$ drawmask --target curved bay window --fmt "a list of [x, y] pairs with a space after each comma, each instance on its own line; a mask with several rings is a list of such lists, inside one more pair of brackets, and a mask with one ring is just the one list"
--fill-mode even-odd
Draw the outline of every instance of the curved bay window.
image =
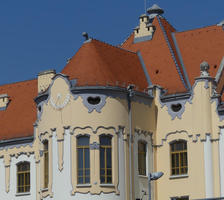
[[49, 178], [49, 152], [48, 148], [49, 144], [48, 146], [48, 142], [47, 140], [43, 142], [43, 148], [44, 164], [44, 188], [48, 188]]
[[180, 141], [176, 141], [170, 144], [171, 160], [171, 175], [176, 175], [187, 174], [188, 170], [187, 153], [187, 142], [182, 140]]
[[17, 165], [17, 193], [22, 193], [31, 191], [30, 190], [30, 163], [28, 162], [22, 162], [18, 164]]
[[90, 159], [89, 142], [89, 137], [87, 136], [79, 136], [77, 139], [77, 156], [78, 160], [77, 165], [78, 175], [77, 180], [78, 184], [86, 184], [90, 183]]
[[145, 142], [141, 141], [139, 141], [138, 144], [138, 167], [139, 175], [143, 175], [146, 176], [146, 148], [147, 146]]
[[100, 136], [100, 182], [104, 184], [112, 183], [112, 138], [111, 136], [107, 136], [104, 135]]

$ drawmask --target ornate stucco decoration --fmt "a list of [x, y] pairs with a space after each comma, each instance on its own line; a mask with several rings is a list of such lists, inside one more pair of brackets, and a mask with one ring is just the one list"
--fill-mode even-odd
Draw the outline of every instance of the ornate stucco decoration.
[[102, 109], [106, 103], [106, 99], [107, 97], [106, 95], [98, 94], [80, 94], [81, 98], [82, 96], [83, 101], [83, 105], [87, 108], [89, 113], [93, 112], [93, 110], [94, 110], [99, 113], [100, 113]]
[[136, 134], [137, 133], [139, 135], [143, 134], [145, 136], [150, 135], [150, 137], [153, 133], [149, 131], [143, 130], [138, 128], [134, 128], [136, 129], [134, 130]]
[[[175, 130], [177, 131], [173, 131], [166, 134], [164, 138], [161, 139], [161, 142], [158, 143], [153, 145], [153, 147], [162, 147], [164, 144], [165, 143], [170, 141], [170, 137], [177, 135], [175, 136], [179, 139], [184, 137], [185, 138], [188, 140], [190, 140], [194, 143], [200, 142], [204, 142], [207, 141], [207, 135], [212, 136], [212, 134], [211, 133], [207, 133], [203, 134], [203, 136], [200, 134], [190, 134], [188, 131], [184, 130]], [[215, 141], [219, 141], [220, 137], [220, 135], [219, 134], [218, 138], [214, 138], [210, 137], [210, 141], [215, 142]], [[179, 136], [182, 135], [182, 137]]]
[[61, 93], [57, 93], [57, 95], [55, 99], [52, 97], [51, 96], [50, 101], [51, 107], [52, 105], [55, 109], [60, 110], [64, 108], [68, 103], [70, 99], [70, 94], [67, 94], [64, 98]]
[[192, 93], [191, 96], [186, 95], [185, 99], [181, 98], [183, 99], [176, 100], [166, 101], [161, 101], [160, 97], [159, 100], [161, 107], [162, 109], [165, 105], [167, 107], [167, 111], [169, 115], [170, 115], [172, 120], [174, 120], [176, 118], [181, 119], [183, 114], [185, 110], [185, 105], [187, 102], [191, 104], [192, 104]]

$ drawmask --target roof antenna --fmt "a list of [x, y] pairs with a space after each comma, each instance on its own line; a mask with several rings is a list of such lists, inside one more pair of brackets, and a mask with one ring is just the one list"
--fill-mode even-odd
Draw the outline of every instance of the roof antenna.
[[144, 4], [145, 10], [145, 14], [147, 14], [147, 0], [144, 0], [145, 6]]
[[88, 33], [87, 32], [83, 32], [82, 35], [85, 39], [86, 40], [90, 39], [89, 38]]

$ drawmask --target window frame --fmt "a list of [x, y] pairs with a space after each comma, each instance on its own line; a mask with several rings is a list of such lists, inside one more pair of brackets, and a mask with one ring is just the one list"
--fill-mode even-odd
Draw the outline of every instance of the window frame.
[[[16, 193], [19, 194], [30, 193], [31, 187], [31, 175], [30, 171], [31, 165], [29, 161], [22, 161], [16, 164], [16, 174], [17, 180]], [[20, 165], [24, 165], [22, 164], [28, 164], [29, 168], [29, 169], [25, 171], [26, 170], [22, 171], [24, 170], [19, 171], [19, 169], [18, 169]], [[19, 184], [20, 180], [19, 182], [19, 175], [23, 175], [24, 180], [22, 185]], [[26, 184], [27, 180], [26, 179], [26, 175], [29, 175], [29, 184]], [[21, 187], [25, 189], [23, 191], [19, 191], [19, 187], [20, 189]], [[29, 188], [26, 192], [26, 187], [30, 187]]]
[[[42, 141], [43, 149], [43, 169], [44, 167], [43, 172], [43, 187], [44, 189], [48, 189], [49, 185], [49, 142], [48, 140], [44, 140]], [[47, 150], [45, 149], [45, 145], [47, 142]], [[46, 166], [47, 164], [47, 169], [46, 170]], [[47, 159], [47, 163], [46, 162]]]
[[[71, 171], [72, 175], [71, 176], [72, 190], [71, 194], [74, 195], [77, 193], [81, 193], [85, 194], [86, 193], [95, 194], [106, 193], [110, 193], [114, 192], [116, 194], [121, 194], [118, 188], [119, 182], [119, 161], [116, 159], [119, 157], [118, 148], [119, 145], [118, 140], [118, 133], [115, 129], [111, 128], [106, 128], [102, 127], [96, 131], [94, 131], [89, 127], [85, 127], [83, 128], [79, 127], [74, 129], [70, 132], [71, 138]], [[90, 184], [85, 184], [81, 185], [77, 184], [77, 162], [76, 164], [77, 159], [76, 146], [77, 142], [76, 141], [79, 135], [89, 135], [90, 139], [90, 163], [91, 169], [90, 174]], [[100, 181], [100, 142], [99, 137], [102, 135], [108, 135], [112, 136], [112, 184], [101, 184]]]
[[[138, 175], [141, 176], [147, 176], [148, 166], [148, 162], [147, 164], [148, 160], [147, 158], [148, 152], [148, 145], [147, 141], [143, 140], [144, 139], [140, 139], [137, 141], [137, 145], [138, 157]], [[139, 167], [139, 143], [144, 144], [145, 148], [145, 157], [144, 155], [145, 163], [145, 174], [140, 174], [139, 169], [140, 165]]]
[[[171, 177], [182, 177], [180, 176], [186, 177], [184, 176], [188, 175], [188, 154], [187, 141], [183, 139], [178, 139], [180, 140], [175, 140], [169, 143], [170, 153], [170, 173]], [[184, 143], [182, 144], [186, 146], [186, 149], [176, 150], [172, 150], [172, 145], [178, 144], [179, 143]], [[172, 157], [174, 155], [178, 155], [178, 166], [173, 166]], [[186, 172], [181, 172], [183, 168]], [[177, 168], [179, 172], [177, 174], [176, 172]], [[186, 164], [187, 165], [183, 165], [184, 161]], [[182, 161], [181, 158], [181, 157], [184, 157]], [[175, 170], [175, 173], [173, 173], [173, 170]]]
[[[40, 192], [42, 197], [45, 198], [48, 196], [52, 196], [53, 194], [52, 187], [53, 183], [53, 177], [52, 179], [53, 173], [53, 162], [52, 141], [53, 143], [52, 138], [54, 131], [50, 132], [52, 133], [46, 132], [45, 133], [40, 135], [40, 162], [39, 169], [40, 169], [38, 173], [40, 177]], [[48, 188], [45, 188], [44, 185], [44, 158], [43, 154], [44, 152], [44, 148], [43, 143], [46, 141], [48, 141], [48, 165], [49, 169], [48, 174]]]
[[[76, 137], [76, 144], [77, 142], [76, 146], [77, 162], [77, 185], [81, 185], [90, 184], [91, 182], [91, 169], [90, 156], [90, 136], [88, 135], [80, 135]], [[78, 149], [88, 149], [89, 151], [89, 169], [88, 167], [89, 171], [89, 182], [86, 182], [85, 179], [85, 174], [86, 170], [85, 172], [86, 168], [84, 166], [85, 164], [85, 151], [83, 151], [83, 158], [84, 156], [83, 163], [83, 167], [85, 168], [82, 168], [82, 170], [84, 169], [83, 176], [84, 174], [84, 179], [83, 183], [79, 183], [79, 168], [78, 163], [79, 165], [79, 160]], [[88, 142], [89, 144], [87, 145], [80, 145], [79, 147], [78, 143], [78, 139], [82, 137], [84, 137], [88, 138]]]
[[[112, 159], [113, 153], [112, 142], [113, 136], [109, 134], [102, 134], [100, 135], [99, 136], [99, 140], [100, 142], [100, 138], [103, 137], [110, 138], [110, 145], [106, 145], [104, 144], [102, 145], [99, 141], [99, 162], [100, 162], [99, 166], [100, 184], [112, 184], [113, 182], [113, 157]], [[101, 148], [104, 149], [104, 168], [101, 168]], [[106, 155], [107, 155], [108, 150], [110, 150], [110, 154], [111, 164], [110, 162], [111, 168], [107, 168], [108, 159]], [[104, 176], [105, 181], [103, 182], [101, 181], [101, 177], [102, 177]], [[108, 175], [107, 173], [109, 169], [111, 171], [111, 175]], [[104, 170], [104, 175], [101, 174], [101, 170]], [[109, 183], [108, 180], [109, 176], [111, 179], [111, 180]]]

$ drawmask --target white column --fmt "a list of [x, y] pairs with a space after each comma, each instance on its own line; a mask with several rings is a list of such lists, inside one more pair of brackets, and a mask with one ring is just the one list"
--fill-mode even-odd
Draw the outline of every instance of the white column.
[[213, 168], [212, 151], [212, 147], [210, 135], [206, 135], [206, 141], [204, 143], [204, 159], [205, 177], [205, 182], [206, 198], [213, 198], [214, 191], [213, 188]]
[[219, 165], [220, 175], [220, 196], [223, 197], [224, 197], [224, 128], [221, 128], [220, 131], [219, 149], [219, 164], [220, 166]]

